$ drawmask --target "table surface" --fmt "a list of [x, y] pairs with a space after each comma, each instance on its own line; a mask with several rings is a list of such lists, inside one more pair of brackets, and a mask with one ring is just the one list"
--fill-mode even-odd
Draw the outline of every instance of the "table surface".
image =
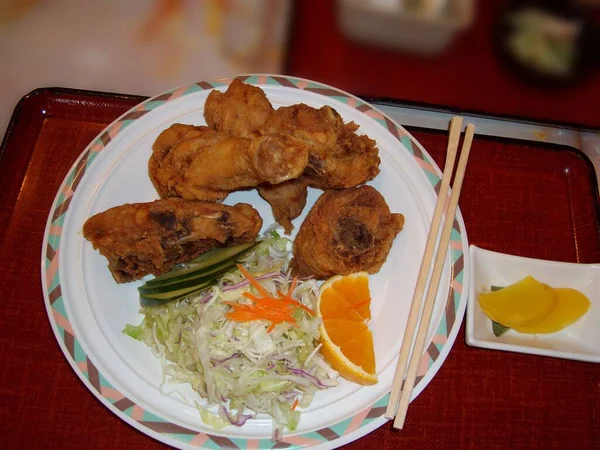
[[[0, 253], [6, 255], [4, 273], [0, 280], [0, 295], [6, 308], [0, 318], [0, 448], [160, 448], [164, 446], [129, 426], [104, 407], [84, 386], [66, 362], [56, 342], [46, 314], [39, 278], [41, 244], [46, 220], [54, 195], [72, 163], [88, 144], [106, 125], [138, 102], [141, 98], [46, 90], [23, 101], [17, 109], [5, 141], [0, 166]], [[433, 380], [411, 405], [405, 429], [398, 433], [388, 424], [347, 446], [352, 449], [439, 448], [504, 448], [585, 449], [600, 448], [600, 365], [473, 348], [466, 346], [463, 325], [449, 356]], [[597, 189], [593, 166], [582, 154], [569, 147], [481, 136], [475, 140], [460, 204], [471, 243], [488, 249], [526, 256], [584, 263], [600, 262], [600, 244]], [[443, 165], [446, 141], [445, 133], [428, 130], [412, 130], [439, 165]]]
[[[574, 123], [600, 129], [600, 116], [594, 107], [594, 99], [600, 99], [600, 70], [596, 70], [587, 79], [566, 89], [545, 89], [537, 85], [526, 84], [503, 66], [494, 50], [492, 32], [494, 20], [509, 0], [495, 0], [475, 1], [475, 13], [473, 22], [469, 28], [458, 35], [442, 53], [431, 58], [402, 51], [388, 50], [349, 39], [342, 33], [337, 18], [338, 1], [304, 0], [296, 3], [296, 9], [288, 53], [287, 73], [323, 82], [360, 96], [383, 97], [456, 107], [462, 109], [509, 116], [529, 117], [535, 119]], [[588, 11], [600, 23], [600, 9]]]

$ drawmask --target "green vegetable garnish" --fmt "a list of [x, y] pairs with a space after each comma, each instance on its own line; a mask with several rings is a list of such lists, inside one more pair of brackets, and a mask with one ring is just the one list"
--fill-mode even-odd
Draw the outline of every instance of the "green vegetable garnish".
[[496, 337], [499, 337], [506, 333], [511, 328], [507, 327], [506, 327], [501, 324], [497, 322], [492, 320], [492, 326], [493, 332]]
[[219, 277], [235, 268], [237, 263], [250, 251], [258, 246], [258, 242], [252, 242], [232, 247], [214, 249], [201, 255], [195, 259], [177, 267], [172, 271], [150, 280], [138, 288], [141, 302], [143, 306], [157, 306], [173, 301], [182, 299], [207, 289], [216, 284]]
[[[503, 325], [491, 319], [493, 332], [496, 337], [499, 337], [503, 335], [509, 330], [510, 330], [510, 327], [506, 327]], [[491, 286], [491, 291], [497, 291], [503, 289], [503, 287], [493, 286]]]

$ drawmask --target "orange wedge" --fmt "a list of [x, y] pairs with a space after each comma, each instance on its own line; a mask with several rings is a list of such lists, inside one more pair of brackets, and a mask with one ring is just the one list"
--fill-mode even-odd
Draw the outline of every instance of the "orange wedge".
[[320, 328], [322, 345], [321, 350], [323, 355], [335, 370], [339, 372], [342, 377], [359, 384], [367, 385], [377, 383], [374, 348], [372, 334], [367, 325], [367, 321], [371, 318], [370, 307], [370, 295], [368, 281], [368, 273], [364, 272], [343, 276], [336, 276], [328, 280], [321, 286], [318, 307], [318, 315], [324, 320]]
[[333, 281], [331, 287], [353, 306], [353, 309], [357, 311], [361, 316], [367, 320], [371, 318], [370, 305], [370, 294], [368, 280], [368, 274], [365, 272], [360, 272], [358, 273], [346, 276]]

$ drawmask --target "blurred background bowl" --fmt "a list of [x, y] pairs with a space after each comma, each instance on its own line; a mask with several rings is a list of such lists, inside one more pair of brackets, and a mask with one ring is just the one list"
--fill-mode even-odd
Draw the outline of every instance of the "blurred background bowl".
[[[526, 83], [545, 88], [563, 88], [575, 85], [582, 81], [597, 69], [600, 64], [600, 29], [598, 24], [586, 16], [582, 9], [570, 1], [560, 0], [521, 0], [510, 1], [496, 20], [493, 30], [494, 47], [501, 61], [506, 68]], [[516, 15], [530, 10], [551, 18], [563, 28], [576, 27], [577, 31], [571, 41], [565, 44], [571, 47], [572, 56], [570, 63], [565, 63], [567, 68], [563, 73], [550, 70], [543, 70], [530, 59], [526, 61], [518, 56], [511, 45], [511, 40], [519, 30], [515, 22]], [[531, 56], [539, 61], [540, 52], [533, 48], [525, 49]], [[526, 26], [522, 24], [522, 32], [532, 30], [523, 30]]]

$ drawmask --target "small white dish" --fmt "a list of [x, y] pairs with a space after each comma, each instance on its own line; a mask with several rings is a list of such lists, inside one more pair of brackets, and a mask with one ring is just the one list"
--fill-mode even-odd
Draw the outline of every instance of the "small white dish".
[[[581, 264], [552, 261], [521, 257], [490, 251], [470, 245], [471, 272], [470, 276], [471, 282], [467, 308], [467, 320], [466, 339], [468, 345], [478, 347], [591, 362], [600, 362], [600, 294], [600, 264]], [[510, 330], [498, 337], [494, 335], [491, 320], [484, 314], [479, 305], [478, 298], [479, 293], [490, 290], [490, 286], [507, 286], [520, 280], [530, 274], [539, 281], [554, 287], [567, 287], [577, 289], [589, 298], [591, 305], [586, 314], [573, 324], [556, 333], [548, 334], [525, 334]]]

